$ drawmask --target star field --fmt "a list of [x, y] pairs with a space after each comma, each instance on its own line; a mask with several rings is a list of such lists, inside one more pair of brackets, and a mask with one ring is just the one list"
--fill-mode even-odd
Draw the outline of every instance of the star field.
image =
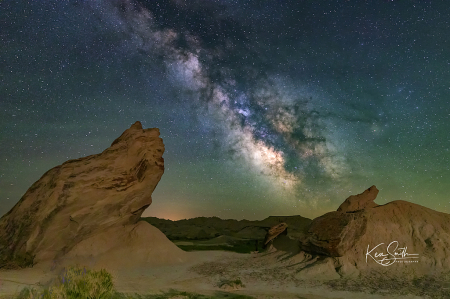
[[207, 216], [240, 219], [261, 219], [270, 215], [299, 215], [312, 218], [334, 209], [346, 198], [375, 184], [380, 191], [376, 203], [382, 204], [395, 200], [407, 200], [439, 211], [450, 212], [450, 200], [443, 188], [449, 185], [450, 166], [450, 64], [449, 9], [444, 3], [429, 1], [367, 1], [357, 4], [339, 1], [185, 1], [181, 0], [147, 1], [141, 0], [79, 1], [1, 1], [0, 8], [2, 50], [1, 54], [0, 145], [0, 215], [9, 211], [33, 182], [49, 169], [67, 160], [101, 152], [137, 119], [146, 127], [158, 127], [165, 144], [165, 172], [153, 195], [153, 203], [143, 215], [174, 219]]

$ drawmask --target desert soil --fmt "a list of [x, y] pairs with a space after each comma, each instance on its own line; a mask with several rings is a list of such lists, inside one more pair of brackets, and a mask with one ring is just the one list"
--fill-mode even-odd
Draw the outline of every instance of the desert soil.
[[[289, 298], [312, 299], [335, 298], [355, 299], [370, 298], [432, 298], [426, 295], [420, 296], [410, 294], [395, 294], [392, 289], [380, 290], [374, 293], [363, 285], [353, 284], [351, 291], [342, 290], [342, 283], [340, 288], [333, 288], [324, 282], [299, 280], [295, 278], [295, 258], [284, 258], [281, 252], [271, 252], [247, 254], [219, 251], [189, 252], [190, 260], [182, 264], [150, 267], [130, 270], [108, 270], [113, 274], [115, 289], [122, 293], [155, 294], [172, 289], [208, 295], [213, 295], [218, 292], [228, 292], [260, 298]], [[31, 268], [19, 270], [6, 270], [0, 271], [0, 299], [10, 298], [24, 287], [33, 287], [38, 289], [48, 285], [57, 277], [58, 269], [52, 268], [50, 264], [41, 264]], [[227, 283], [239, 278], [243, 282], [244, 287]]]

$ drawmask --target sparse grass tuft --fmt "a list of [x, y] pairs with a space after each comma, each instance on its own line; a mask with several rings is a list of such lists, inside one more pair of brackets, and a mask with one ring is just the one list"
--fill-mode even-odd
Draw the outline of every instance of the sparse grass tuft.
[[427, 298], [450, 298], [450, 273], [446, 275], [434, 276], [429, 275], [409, 280], [405, 280], [400, 277], [392, 278], [394, 277], [367, 276], [356, 279], [349, 279], [345, 278], [324, 282], [333, 289], [338, 290], [343, 290], [353, 292], [364, 292], [372, 294], [387, 294], [406, 295], [427, 296]]
[[232, 280], [228, 279], [221, 280], [218, 284], [218, 287], [221, 288], [228, 288], [237, 289], [245, 287], [240, 278], [237, 278]]

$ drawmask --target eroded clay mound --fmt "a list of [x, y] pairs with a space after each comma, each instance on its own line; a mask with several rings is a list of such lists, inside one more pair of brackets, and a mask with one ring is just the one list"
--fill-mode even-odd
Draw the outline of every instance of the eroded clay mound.
[[[450, 272], [450, 214], [438, 212], [419, 205], [404, 201], [394, 201], [384, 205], [377, 205], [373, 201], [378, 193], [377, 187], [373, 186], [361, 194], [349, 197], [340, 207], [337, 211], [328, 213], [313, 220], [307, 230], [307, 236], [299, 246], [310, 258], [304, 262], [309, 272], [320, 269], [320, 276], [335, 277], [361, 275], [377, 273], [386, 277], [402, 275], [405, 279], [426, 275]], [[299, 271], [299, 275], [307, 278], [311, 275], [301, 275], [306, 269]]]

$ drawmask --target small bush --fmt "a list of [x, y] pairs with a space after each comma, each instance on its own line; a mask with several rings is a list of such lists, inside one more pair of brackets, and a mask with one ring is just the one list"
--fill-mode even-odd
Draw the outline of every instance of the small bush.
[[228, 288], [238, 289], [244, 287], [246, 287], [245, 286], [240, 279], [241, 278], [237, 278], [233, 280], [228, 279], [222, 280], [218, 283], [218, 287], [227, 289]]
[[113, 287], [112, 276], [104, 269], [97, 271], [88, 270], [85, 268], [73, 267], [66, 270], [60, 280], [61, 286], [50, 289], [57, 292], [61, 291], [67, 298], [74, 299], [103, 299], [110, 298], [114, 292]]
[[42, 293], [38, 293], [35, 289], [26, 288], [21, 291], [16, 299], [96, 299], [111, 299], [116, 293], [113, 287], [112, 276], [106, 270], [94, 271], [76, 266], [65, 270], [59, 280], [60, 284], [52, 286], [48, 289], [45, 289]]

